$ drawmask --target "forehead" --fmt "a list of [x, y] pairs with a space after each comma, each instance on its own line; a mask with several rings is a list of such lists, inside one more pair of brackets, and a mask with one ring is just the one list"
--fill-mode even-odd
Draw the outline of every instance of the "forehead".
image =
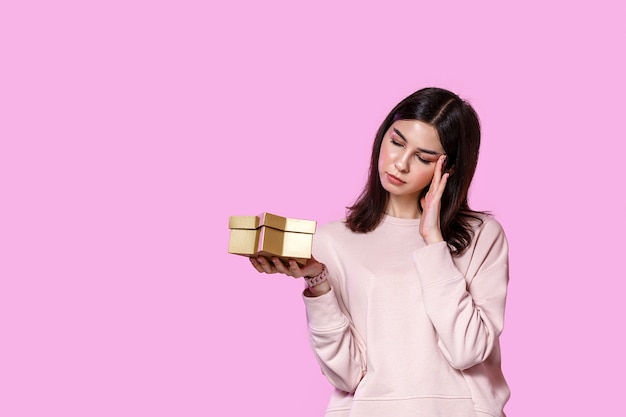
[[417, 148], [421, 148], [435, 151], [440, 153], [444, 153], [437, 131], [432, 125], [418, 120], [396, 120], [390, 127], [387, 132], [387, 135], [395, 134], [394, 133], [396, 129], [406, 140], [409, 146]]

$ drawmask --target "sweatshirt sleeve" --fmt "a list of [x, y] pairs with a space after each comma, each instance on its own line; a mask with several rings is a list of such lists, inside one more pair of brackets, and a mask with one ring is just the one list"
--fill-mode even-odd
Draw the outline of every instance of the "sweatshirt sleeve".
[[439, 348], [453, 368], [462, 370], [469, 368], [486, 360], [496, 345], [503, 328], [506, 296], [509, 277], [508, 272], [508, 244], [504, 233], [499, 223], [492, 218], [487, 218], [476, 232], [474, 245], [467, 249], [471, 257], [465, 276], [457, 267], [445, 242], [429, 245], [414, 252], [414, 260], [421, 283], [424, 302], [427, 313], [439, 337]]
[[340, 266], [328, 240], [321, 234], [314, 239], [314, 256], [321, 262], [325, 263], [329, 271], [329, 279], [331, 286], [331, 291], [318, 297], [308, 297], [303, 295], [307, 317], [310, 342], [314, 353], [324, 375], [335, 388], [350, 393], [355, 391], [365, 372], [364, 345], [357, 335], [344, 302], [343, 302]]

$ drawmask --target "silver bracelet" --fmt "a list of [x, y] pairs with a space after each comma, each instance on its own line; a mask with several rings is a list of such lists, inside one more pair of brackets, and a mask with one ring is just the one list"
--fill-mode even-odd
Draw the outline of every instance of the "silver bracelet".
[[325, 265], [323, 265], [323, 268], [321, 272], [317, 275], [313, 277], [304, 277], [305, 280], [308, 288], [310, 288], [320, 284], [321, 283], [327, 280], [328, 276], [328, 271]]

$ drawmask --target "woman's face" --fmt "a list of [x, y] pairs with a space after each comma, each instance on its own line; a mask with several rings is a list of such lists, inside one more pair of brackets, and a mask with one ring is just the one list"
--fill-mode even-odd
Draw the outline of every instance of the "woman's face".
[[429, 185], [433, 178], [436, 162], [440, 155], [444, 154], [444, 150], [441, 144], [436, 130], [432, 125], [416, 120], [398, 120], [393, 123], [385, 134], [382, 142], [378, 164], [379, 178], [384, 189], [390, 193], [390, 199], [399, 197], [405, 200], [415, 202], [424, 188]]

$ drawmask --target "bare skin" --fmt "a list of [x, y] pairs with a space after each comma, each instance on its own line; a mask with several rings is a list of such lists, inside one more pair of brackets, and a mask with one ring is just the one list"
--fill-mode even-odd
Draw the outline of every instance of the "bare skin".
[[[264, 257], [259, 257], [255, 258], [249, 258], [252, 264], [258, 272], [270, 274], [279, 273], [296, 278], [300, 278], [306, 276], [312, 277], [321, 273], [324, 265], [313, 258], [308, 260], [306, 265], [302, 267], [294, 260], [290, 260], [287, 267], [279, 258], [273, 258], [269, 260]], [[327, 280], [315, 286], [305, 290], [305, 295], [315, 297], [327, 293], [331, 288]]]
[[444, 240], [441, 232], [440, 225], [441, 198], [445, 189], [450, 173], [443, 173], [443, 166], [445, 162], [446, 156], [442, 155], [438, 159], [430, 189], [422, 201], [423, 212], [421, 216], [420, 227], [420, 233], [427, 244], [432, 244], [440, 242]]

